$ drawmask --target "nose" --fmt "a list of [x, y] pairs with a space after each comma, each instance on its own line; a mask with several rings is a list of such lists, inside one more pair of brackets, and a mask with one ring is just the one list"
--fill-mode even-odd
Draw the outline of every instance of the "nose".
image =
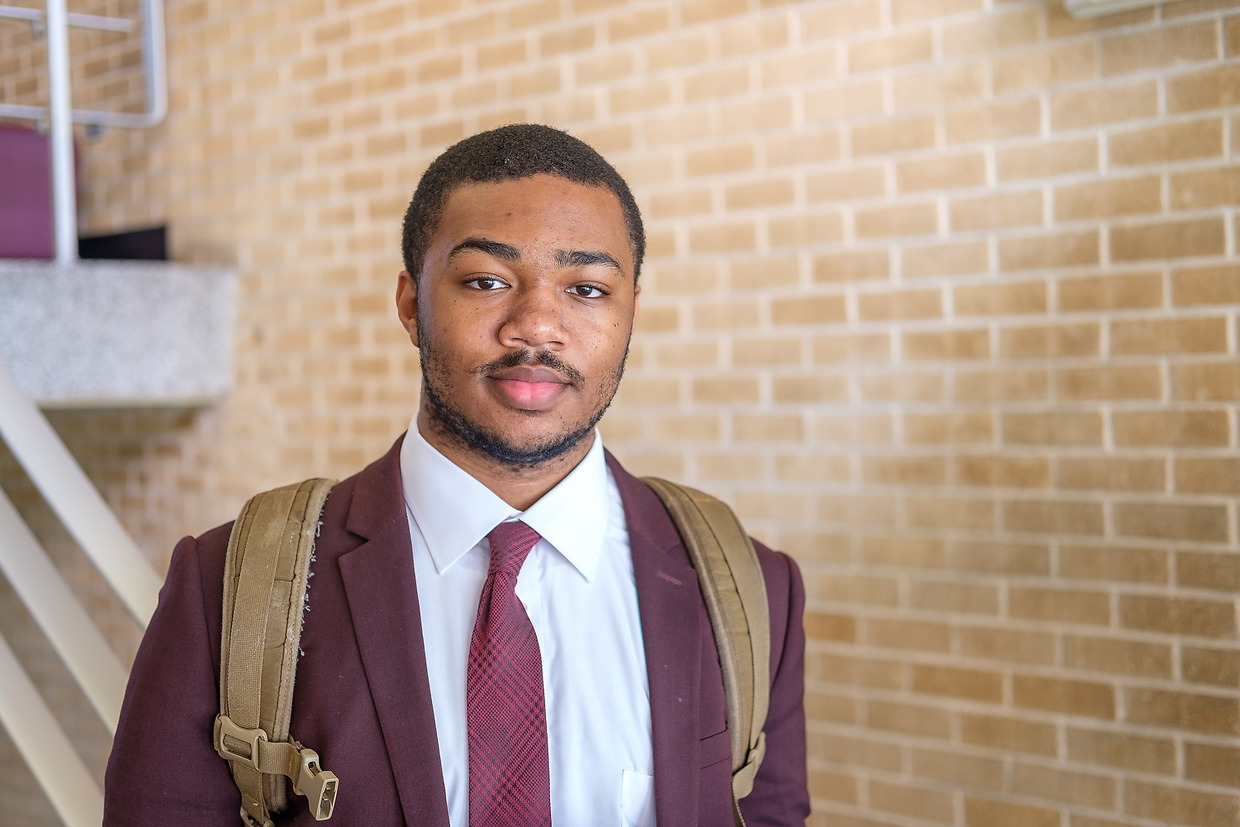
[[555, 287], [538, 285], [527, 287], [522, 287], [512, 291], [512, 297], [506, 308], [507, 313], [499, 332], [502, 343], [509, 347], [558, 348], [564, 344], [566, 332], [562, 316], [562, 309]]

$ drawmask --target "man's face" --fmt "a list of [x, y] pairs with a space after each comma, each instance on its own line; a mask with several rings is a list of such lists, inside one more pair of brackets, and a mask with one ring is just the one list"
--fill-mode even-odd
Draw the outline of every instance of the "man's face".
[[452, 191], [423, 260], [420, 275], [402, 273], [397, 292], [397, 308], [414, 344], [419, 347], [423, 373], [423, 395], [418, 428], [433, 445], [461, 450], [516, 468], [531, 467], [589, 446], [593, 427], [608, 406], [620, 381], [637, 304], [633, 256], [620, 203], [608, 188], [582, 185], [548, 174], [510, 181], [462, 185]]

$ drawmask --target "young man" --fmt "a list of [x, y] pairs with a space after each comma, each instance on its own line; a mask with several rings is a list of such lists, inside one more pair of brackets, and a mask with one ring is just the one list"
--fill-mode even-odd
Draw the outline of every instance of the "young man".
[[[645, 235], [629, 188], [610, 165], [589, 146], [549, 127], [518, 125], [482, 133], [449, 148], [425, 173], [406, 213], [396, 307], [422, 362], [422, 403], [410, 428], [385, 457], [333, 488], [323, 513], [302, 635], [291, 729], [341, 780], [333, 823], [344, 825], [606, 825], [731, 826], [730, 752], [721, 669], [703, 599], [681, 540], [659, 499], [606, 453], [594, 428], [619, 386], [637, 306]], [[233, 824], [238, 820], [239, 794], [210, 737], [218, 706], [222, 572], [229, 525], [179, 543], [157, 609], [134, 666], [106, 778], [105, 824]], [[802, 824], [808, 812], [803, 701], [803, 588], [792, 559], [758, 546], [771, 612], [770, 710], [766, 724], [766, 757], [742, 810], [750, 825]], [[518, 691], [487, 684], [486, 662], [507, 657], [484, 629], [502, 609], [529, 679]], [[304, 799], [295, 796], [279, 824], [312, 824]], [[520, 544], [512, 570], [491, 561]], [[497, 749], [516, 750], [492, 767], [487, 754]]]

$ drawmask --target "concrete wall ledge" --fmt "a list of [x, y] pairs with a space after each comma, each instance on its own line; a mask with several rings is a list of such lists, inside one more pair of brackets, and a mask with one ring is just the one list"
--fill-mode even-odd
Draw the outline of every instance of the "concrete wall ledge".
[[231, 386], [233, 314], [236, 273], [230, 268], [141, 261], [86, 261], [67, 266], [44, 261], [0, 260], [0, 354], [23, 389], [43, 408], [170, 406], [200, 406], [214, 403], [227, 393]]

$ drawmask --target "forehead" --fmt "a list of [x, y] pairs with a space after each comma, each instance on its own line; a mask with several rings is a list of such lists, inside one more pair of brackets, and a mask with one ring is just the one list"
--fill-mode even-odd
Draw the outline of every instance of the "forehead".
[[519, 179], [458, 185], [449, 194], [439, 220], [429, 240], [427, 255], [437, 258], [465, 238], [480, 237], [535, 251], [539, 248], [596, 250], [611, 253], [631, 276], [633, 269], [633, 258], [626, 221], [618, 198], [608, 187], [583, 184], [555, 176], [542, 174]]

